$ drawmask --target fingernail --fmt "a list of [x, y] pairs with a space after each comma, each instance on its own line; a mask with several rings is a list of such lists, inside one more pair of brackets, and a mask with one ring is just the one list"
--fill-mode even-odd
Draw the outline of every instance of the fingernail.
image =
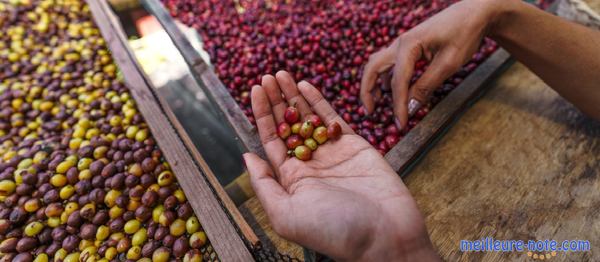
[[401, 124], [401, 123], [397, 117], [395, 118], [394, 119], [395, 123], [399, 130], [402, 130], [403, 128]]
[[421, 106], [421, 103], [417, 100], [413, 98], [413, 99], [410, 100], [408, 106], [408, 113], [409, 117], [413, 116], [416, 112]]

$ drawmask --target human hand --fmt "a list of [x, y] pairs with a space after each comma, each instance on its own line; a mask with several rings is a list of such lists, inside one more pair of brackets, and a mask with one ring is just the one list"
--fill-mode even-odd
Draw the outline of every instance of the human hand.
[[[421, 261], [438, 259], [428, 238], [423, 219], [411, 195], [399, 177], [376, 149], [355, 133], [337, 114], [316, 88], [303, 80], [297, 85], [288, 73], [281, 71], [274, 77], [268, 74], [262, 78], [262, 86], [254, 86], [251, 94], [252, 106], [261, 140], [270, 164], [252, 153], [246, 153], [244, 157], [251, 179], [252, 185], [269, 218], [274, 230], [283, 237], [339, 260], [375, 260], [379, 261], [400, 260]], [[288, 104], [296, 105], [302, 117], [315, 112], [326, 125], [336, 122], [342, 126], [342, 136], [337, 140], [320, 145], [308, 162], [287, 156], [285, 142], [276, 134], [276, 124], [284, 121], [283, 116]]]
[[[482, 39], [489, 28], [493, 26], [501, 6], [512, 1], [464, 0], [453, 5], [398, 37], [390, 46], [371, 55], [368, 62], [365, 66], [361, 83], [361, 99], [367, 111], [371, 113], [374, 111], [374, 99], [378, 97], [380, 92], [375, 86], [378, 77], [391, 75], [391, 83], [396, 123], [400, 129], [406, 127], [408, 120], [422, 105], [426, 104], [431, 93], [470, 59], [477, 50]], [[413, 73], [415, 63], [423, 58], [431, 63], [423, 74], [413, 85], [409, 86]]]

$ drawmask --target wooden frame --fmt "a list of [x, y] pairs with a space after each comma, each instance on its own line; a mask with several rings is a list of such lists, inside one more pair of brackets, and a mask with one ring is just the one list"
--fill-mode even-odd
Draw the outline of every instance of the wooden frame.
[[164, 154], [194, 210], [220, 259], [226, 261], [248, 261], [254, 259], [248, 247], [258, 244], [258, 239], [250, 227], [243, 218], [214, 175], [187, 135], [166, 103], [156, 93], [150, 81], [141, 68], [128, 45], [127, 40], [118, 20], [108, 5], [107, 1], [86, 0], [94, 19], [112, 54], [113, 59], [123, 73], [125, 82], [138, 106], [159, 146]]

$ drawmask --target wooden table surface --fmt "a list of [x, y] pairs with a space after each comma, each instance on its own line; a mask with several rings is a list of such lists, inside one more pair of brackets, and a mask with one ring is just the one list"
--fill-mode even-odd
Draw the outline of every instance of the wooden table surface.
[[527, 259], [527, 253], [463, 253], [459, 251], [460, 239], [474, 240], [489, 236], [498, 239], [545, 240], [585, 239], [591, 242], [592, 252], [583, 253], [557, 254], [557, 258], [572, 260], [600, 260], [600, 171], [600, 123], [586, 117], [547, 86], [521, 64], [515, 64], [494, 83], [492, 89], [466, 113], [422, 160], [405, 180], [425, 217], [431, 239], [441, 257], [449, 261], [466, 260], [477, 260], [498, 261], [508, 259]]
[[[497, 239], [536, 240], [554, 239], [558, 241], [574, 239], [590, 241], [592, 251], [577, 253], [558, 253], [550, 257], [550, 261], [600, 261], [600, 123], [584, 115], [550, 88], [522, 64], [515, 63], [491, 84], [491, 89], [464, 114], [421, 160], [404, 180], [417, 202], [425, 218], [430, 237], [437, 252], [446, 261], [532, 261], [541, 259], [532, 257], [537, 253], [518, 252], [510, 253], [479, 252], [465, 253], [459, 250], [460, 239], [473, 240], [489, 237]], [[268, 244], [299, 258], [303, 257], [301, 248], [278, 237], [268, 225], [268, 220], [257, 199], [253, 197], [240, 207], [246, 218], [251, 217], [249, 222], [259, 224], [272, 241]], [[585, 0], [596, 12], [600, 11], [600, 0]]]

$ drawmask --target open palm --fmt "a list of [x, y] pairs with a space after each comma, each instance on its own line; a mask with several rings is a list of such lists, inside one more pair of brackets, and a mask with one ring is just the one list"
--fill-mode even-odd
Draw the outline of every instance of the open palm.
[[[263, 77], [262, 86], [255, 86], [252, 90], [252, 105], [260, 136], [271, 165], [252, 153], [244, 155], [251, 177], [252, 184], [276, 232], [285, 238], [341, 260], [363, 260], [408, 258], [418, 253], [421, 260], [432, 254], [422, 217], [406, 187], [381, 155], [367, 142], [353, 132], [335, 112], [316, 88], [304, 81], [297, 85], [287, 72], [279, 72], [275, 77], [268, 75]], [[326, 125], [336, 122], [342, 126], [342, 135], [337, 141], [329, 141], [317, 148], [308, 162], [287, 156], [285, 143], [276, 135], [276, 123], [283, 122], [284, 111], [288, 104], [296, 105], [302, 117], [315, 112]]]

